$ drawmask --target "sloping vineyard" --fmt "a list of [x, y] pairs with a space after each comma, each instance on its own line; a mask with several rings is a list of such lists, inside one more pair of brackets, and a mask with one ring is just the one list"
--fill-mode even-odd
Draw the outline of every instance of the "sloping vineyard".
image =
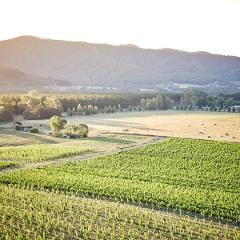
[[49, 239], [149, 239], [223, 239], [221, 240], [239, 239], [240, 233], [236, 228], [216, 224], [206, 221], [177, 216], [173, 214], [165, 214], [128, 205], [81, 198], [52, 193], [37, 192], [30, 189], [26, 190], [3, 186], [0, 186], [0, 239], [9, 239], [13, 240], [18, 239], [44, 240]]
[[30, 186], [36, 189], [44, 189], [72, 193], [78, 195], [89, 195], [97, 197], [105, 197], [115, 199], [119, 201], [125, 201], [157, 207], [167, 207], [175, 209], [195, 212], [203, 215], [216, 217], [220, 219], [224, 218], [230, 220], [240, 222], [240, 207], [239, 203], [240, 195], [240, 145], [232, 143], [223, 143], [199, 140], [181, 139], [171, 139], [167, 141], [100, 158], [94, 160], [90, 160], [57, 166], [6, 174], [0, 177], [0, 182], [10, 184], [14, 184], [24, 186]]

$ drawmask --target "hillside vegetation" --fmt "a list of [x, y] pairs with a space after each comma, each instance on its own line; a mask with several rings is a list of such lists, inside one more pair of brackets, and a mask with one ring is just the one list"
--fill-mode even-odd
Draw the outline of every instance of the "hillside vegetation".
[[49, 85], [68, 86], [71, 84], [66, 81], [59, 80], [51, 78], [44, 77], [31, 75], [24, 72], [18, 69], [5, 67], [0, 66], [0, 74], [1, 92], [5, 92], [7, 93], [13, 91], [20, 92], [24, 92], [36, 88], [40, 90], [45, 90]]

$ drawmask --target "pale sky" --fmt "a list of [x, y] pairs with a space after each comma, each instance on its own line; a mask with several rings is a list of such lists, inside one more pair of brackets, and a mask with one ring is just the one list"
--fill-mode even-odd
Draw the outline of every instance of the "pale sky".
[[208, 52], [240, 56], [240, 0], [0, 0], [0, 41], [22, 35], [32, 35], [44, 38], [78, 41], [84, 41], [98, 43], [107, 43], [116, 45], [121, 44], [135, 44], [144, 48], [171, 48], [190, 51], [208, 51]]

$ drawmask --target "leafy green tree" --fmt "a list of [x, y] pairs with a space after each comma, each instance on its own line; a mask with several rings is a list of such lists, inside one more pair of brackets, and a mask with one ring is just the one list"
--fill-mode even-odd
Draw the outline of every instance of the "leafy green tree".
[[46, 98], [43, 103], [45, 107], [49, 108], [56, 109], [62, 112], [63, 110], [62, 104], [59, 98], [55, 96], [49, 96], [51, 97], [46, 97]]
[[53, 116], [52, 118], [51, 116], [50, 123], [50, 127], [53, 132], [53, 135], [56, 136], [60, 136], [61, 134], [61, 130], [63, 129], [67, 122], [66, 120], [58, 116]]
[[20, 103], [20, 98], [19, 96], [9, 95], [4, 95], [0, 96], [0, 106], [4, 108], [7, 111], [11, 113], [16, 113], [20, 112], [17, 110], [19, 109], [18, 106], [19, 101]]

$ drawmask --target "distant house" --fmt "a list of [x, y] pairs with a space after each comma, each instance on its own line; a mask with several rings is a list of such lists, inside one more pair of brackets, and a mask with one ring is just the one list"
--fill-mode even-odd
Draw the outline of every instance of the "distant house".
[[207, 106], [200, 108], [204, 111], [209, 111], [210, 109], [210, 107]]
[[19, 125], [19, 131], [28, 132], [30, 131], [28, 130], [32, 128], [32, 126], [25, 126], [21, 125], [20, 127]]
[[231, 107], [231, 110], [236, 112], [240, 112], [240, 105], [235, 105]]

